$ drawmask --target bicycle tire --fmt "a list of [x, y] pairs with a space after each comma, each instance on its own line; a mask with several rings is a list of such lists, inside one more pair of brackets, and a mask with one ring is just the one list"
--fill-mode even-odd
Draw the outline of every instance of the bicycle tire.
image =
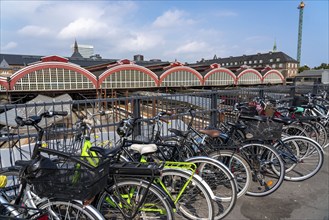
[[283, 126], [282, 131], [283, 135], [288, 136], [308, 136], [308, 134], [304, 128], [303, 128], [299, 125], [295, 123], [291, 123], [293, 124]]
[[59, 219], [64, 220], [68, 219], [95, 220], [101, 220], [105, 218], [92, 206], [90, 205], [84, 206], [81, 202], [77, 201], [65, 201], [53, 199], [49, 200], [45, 200], [47, 201], [37, 205], [39, 209], [43, 209], [48, 211], [48, 219], [51, 220]]
[[[310, 138], [301, 136], [291, 136], [281, 140], [286, 146], [291, 147], [291, 145], [298, 146], [299, 150], [299, 154], [295, 155], [298, 160], [295, 165], [293, 169], [285, 173], [285, 179], [291, 181], [300, 181], [311, 178], [313, 176], [320, 170], [323, 164], [323, 151], [320, 145], [316, 142]], [[281, 149], [283, 148], [281, 143], [277, 142], [274, 146], [274, 148]]]
[[221, 150], [217, 151], [214, 151], [208, 156], [222, 162], [230, 171], [234, 176], [236, 181], [238, 190], [237, 197], [238, 198], [239, 198], [244, 195], [245, 195], [249, 187], [251, 179], [251, 173], [249, 165], [247, 161], [237, 153], [233, 151], [229, 150]]
[[[285, 170], [284, 163], [279, 153], [273, 147], [266, 145], [258, 143], [250, 143], [246, 144], [239, 148], [240, 153], [248, 163], [250, 165], [252, 177], [251, 182], [246, 194], [252, 196], [265, 196], [270, 194], [276, 191], [281, 185], [284, 179], [285, 174]], [[277, 172], [273, 172], [273, 166], [275, 166]]]
[[[167, 198], [163, 192], [158, 190], [158, 188], [153, 186], [152, 183], [149, 187], [149, 182], [139, 179], [121, 179], [115, 184], [114, 184], [108, 188], [101, 194], [96, 202], [96, 207], [107, 219], [111, 219], [111, 217], [115, 217], [116, 220], [122, 219], [126, 219], [121, 212], [115, 205], [112, 199], [116, 200], [118, 205], [120, 200], [116, 194], [116, 192], [122, 192], [127, 193], [126, 190], [135, 189], [139, 187], [137, 191], [142, 191], [148, 188], [146, 200], [144, 202], [146, 205], [146, 207], [152, 205], [153, 209], [152, 210], [148, 207], [149, 211], [145, 208], [141, 208], [141, 210], [136, 217], [138, 219], [147, 219], [151, 218], [164, 219], [173, 219], [172, 207]], [[130, 214], [129, 208], [133, 209], [135, 207], [126, 207], [121, 210], [127, 211], [126, 216], [133, 215], [133, 213]], [[131, 196], [130, 200], [137, 199], [137, 203], [139, 202], [137, 197], [140, 196], [136, 194]], [[133, 203], [128, 205], [133, 206], [135, 202], [131, 202]], [[156, 201], [158, 205], [154, 204]], [[157, 209], [160, 211], [153, 211]], [[134, 210], [130, 211], [134, 213]]]
[[318, 142], [323, 149], [326, 144], [328, 140], [328, 135], [326, 127], [320, 122], [316, 121], [315, 123], [314, 121], [314, 124], [318, 131], [319, 135], [319, 140]]
[[191, 162], [197, 165], [197, 173], [211, 188], [215, 196], [215, 202], [214, 207], [215, 211], [215, 215], [214, 219], [216, 220], [221, 219], [228, 215], [233, 209], [235, 205], [237, 198], [237, 184], [233, 175], [226, 166], [219, 161], [218, 160], [203, 156], [193, 157], [184, 161]]
[[[188, 219], [197, 220], [208, 220], [214, 218], [214, 206], [213, 202], [214, 196], [211, 189], [205, 181], [201, 177], [196, 174], [192, 176], [191, 172], [187, 170], [175, 169], [169, 169], [165, 168], [162, 172], [161, 179], [166, 188], [167, 192], [170, 192], [171, 197], [175, 200], [176, 196], [180, 195], [178, 201], [176, 201], [177, 214], [182, 216]], [[184, 191], [182, 193], [181, 188], [191, 177], [191, 180]], [[198, 191], [194, 194], [191, 194], [195, 191]]]

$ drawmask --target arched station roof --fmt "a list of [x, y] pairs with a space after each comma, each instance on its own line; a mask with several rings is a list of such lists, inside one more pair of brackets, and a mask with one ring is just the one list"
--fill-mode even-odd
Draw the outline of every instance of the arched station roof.
[[[170, 75], [178, 73], [176, 74], [178, 74], [181, 72], [185, 72], [189, 74], [191, 75], [189, 76], [196, 77], [199, 81], [199, 85], [203, 85], [203, 77], [199, 72], [194, 69], [193, 68], [181, 65], [173, 65], [173, 67], [167, 70], [161, 74], [159, 82], [159, 86], [163, 86], [163, 82], [164, 82], [166, 78], [170, 77]], [[184, 77], [180, 79], [183, 80], [180, 82], [184, 82], [188, 84], [188, 83], [192, 81], [183, 76]], [[183, 85], [184, 87], [184, 84]]]
[[284, 76], [277, 70], [271, 69], [273, 70], [270, 70], [264, 74], [263, 79], [263, 83], [283, 83], [284, 81]]
[[[142, 66], [137, 65], [132, 63], [127, 64], [126, 62], [118, 62], [119, 65], [114, 66], [102, 73], [99, 77], [99, 83], [100, 87], [106, 80], [106, 79], [112, 75], [118, 74], [122, 71], [136, 71], [140, 73], [142, 73], [151, 78], [151, 79], [154, 83], [154, 86], [158, 86], [159, 80], [158, 81], [158, 77], [155, 73], [148, 69]], [[143, 78], [142, 76], [139, 77]], [[139, 81], [135, 82], [138, 83], [138, 82]]]
[[63, 62], [46, 61], [44, 62], [39, 62], [23, 68], [14, 73], [11, 77], [10, 84], [10, 88], [14, 88], [13, 87], [16, 83], [16, 82], [26, 75], [39, 70], [52, 69], [60, 69], [73, 71], [82, 75], [86, 77], [94, 86], [96, 89], [98, 86], [96, 77], [92, 73], [85, 69], [75, 64]]
[[[208, 72], [204, 77], [204, 85], [224, 85], [235, 84], [236, 82], [236, 75], [230, 70], [226, 68], [222, 68], [219, 64], [215, 65], [212, 65], [210, 66], [214, 68]], [[231, 81], [233, 83], [228, 83]], [[213, 83], [210, 82], [213, 81]]]
[[5, 77], [0, 77], [0, 91], [7, 90], [9, 89], [9, 86], [7, 81]]
[[257, 70], [250, 68], [248, 68], [239, 73], [236, 80], [236, 84], [261, 84], [262, 82], [263, 77], [262, 76]]

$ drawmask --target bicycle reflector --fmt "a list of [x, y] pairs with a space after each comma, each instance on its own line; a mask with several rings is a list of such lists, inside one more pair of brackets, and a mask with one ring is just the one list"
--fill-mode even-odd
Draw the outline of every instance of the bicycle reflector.
[[4, 188], [7, 184], [7, 176], [1, 175], [0, 176], [0, 188]]

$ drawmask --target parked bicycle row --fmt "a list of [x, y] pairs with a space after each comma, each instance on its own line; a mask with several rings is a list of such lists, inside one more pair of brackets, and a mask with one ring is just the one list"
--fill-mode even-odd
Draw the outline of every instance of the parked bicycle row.
[[[182, 115], [189, 121], [185, 129], [169, 128], [167, 133], [162, 132], [173, 119], [179, 117], [180, 113], [159, 111], [157, 115], [151, 118], [125, 118], [118, 125], [116, 131], [121, 139], [114, 144], [93, 142], [91, 136], [97, 115], [105, 115], [109, 112], [104, 111], [86, 116], [80, 116], [75, 123], [75, 131], [70, 150], [65, 152], [57, 141], [51, 145], [44, 143], [45, 129], [38, 125], [43, 118], [64, 117], [68, 112], [49, 111], [26, 118], [16, 117], [16, 121], [19, 126], [33, 126], [37, 132], [37, 139], [30, 161], [16, 161], [15, 165], [2, 170], [0, 176], [0, 216], [25, 219], [150, 219], [154, 218], [165, 219], [221, 219], [228, 215], [234, 207], [238, 198], [244, 195], [255, 196], [266, 196], [276, 191], [284, 180], [293, 181], [301, 181], [312, 177], [320, 170], [323, 163], [323, 148], [328, 145], [321, 139], [328, 136], [328, 108], [322, 108], [321, 117], [305, 117], [308, 112], [314, 111], [310, 104], [326, 106], [326, 98], [309, 95], [310, 101], [309, 105], [303, 106], [304, 110], [294, 107], [273, 106], [273, 112], [269, 118], [267, 108], [271, 100], [255, 98], [253, 102], [235, 104], [235, 109], [218, 109], [221, 114], [235, 114], [235, 120], [223, 120], [215, 127], [196, 129], [193, 124], [200, 112], [192, 108], [187, 108]], [[306, 124], [311, 124], [313, 129], [302, 127]], [[147, 131], [143, 130], [143, 123], [147, 123]], [[319, 100], [323, 103], [313, 103]]]

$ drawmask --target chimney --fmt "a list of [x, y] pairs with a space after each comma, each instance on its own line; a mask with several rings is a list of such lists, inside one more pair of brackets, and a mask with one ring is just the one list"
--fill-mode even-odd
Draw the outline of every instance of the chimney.
[[138, 55], [134, 55], [133, 60], [136, 61], [144, 61], [144, 56], [139, 54]]

